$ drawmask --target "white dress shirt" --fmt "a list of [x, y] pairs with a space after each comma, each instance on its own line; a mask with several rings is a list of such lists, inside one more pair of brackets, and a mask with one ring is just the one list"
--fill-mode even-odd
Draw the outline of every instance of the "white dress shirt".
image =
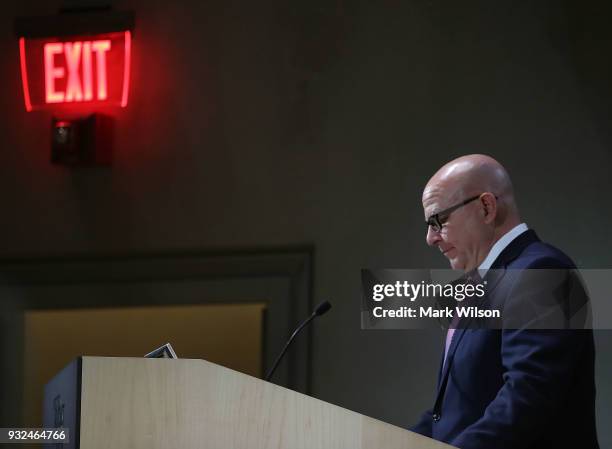
[[529, 229], [525, 223], [521, 223], [513, 228], [501, 237], [492, 247], [487, 256], [479, 266], [478, 268], [480, 276], [483, 277], [496, 259], [507, 246], [516, 238]]

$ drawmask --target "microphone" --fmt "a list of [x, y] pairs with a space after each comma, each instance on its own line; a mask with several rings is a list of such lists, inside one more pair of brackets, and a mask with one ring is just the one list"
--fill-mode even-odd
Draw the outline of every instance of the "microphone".
[[293, 340], [303, 328], [307, 326], [313, 319], [324, 314], [330, 310], [332, 306], [330, 302], [326, 300], [319, 304], [308, 318], [298, 326], [289, 339], [273, 365], [266, 375], [265, 380], [269, 381], [277, 367]]

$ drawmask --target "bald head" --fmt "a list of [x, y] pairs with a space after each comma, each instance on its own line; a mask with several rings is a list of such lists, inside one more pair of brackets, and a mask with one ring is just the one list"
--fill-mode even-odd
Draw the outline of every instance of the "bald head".
[[475, 268], [486, 256], [495, 242], [502, 236], [521, 222], [514, 195], [513, 188], [509, 175], [502, 165], [490, 156], [479, 154], [471, 154], [452, 160], [439, 169], [432, 177], [424, 188], [422, 200], [426, 219], [470, 199], [474, 200], [446, 214], [440, 214], [440, 222], [444, 221], [444, 227], [438, 231], [428, 228], [427, 241], [429, 245], [438, 247], [451, 262], [451, 267], [468, 270]]
[[520, 222], [520, 218], [514, 195], [512, 183], [506, 170], [499, 162], [489, 156], [481, 154], [471, 154], [452, 160], [439, 169], [428, 182], [423, 193], [423, 202], [428, 197], [437, 193], [442, 193], [451, 202], [458, 202], [472, 196], [487, 192], [491, 193], [497, 197], [497, 225], [505, 228], [509, 226], [508, 230]]

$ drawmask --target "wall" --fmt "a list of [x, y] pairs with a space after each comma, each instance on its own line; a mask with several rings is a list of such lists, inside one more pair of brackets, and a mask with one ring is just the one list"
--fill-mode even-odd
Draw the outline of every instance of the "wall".
[[[130, 106], [117, 113], [116, 155], [112, 169], [71, 170], [49, 165], [49, 115], [23, 112], [16, 41], [11, 31], [13, 16], [55, 12], [59, 3], [27, 0], [6, 5], [0, 19], [0, 86], [0, 131], [4, 139], [0, 156], [0, 196], [5, 212], [0, 223], [0, 257], [77, 253], [90, 254], [315, 243], [315, 297], [333, 299], [334, 311], [316, 325], [314, 347], [314, 396], [399, 425], [408, 426], [432, 399], [443, 334], [359, 330], [359, 269], [363, 267], [445, 267], [444, 259], [425, 246], [420, 194], [423, 185], [436, 168], [454, 156], [470, 152], [487, 152], [505, 164], [513, 177], [523, 216], [542, 238], [563, 248], [583, 267], [611, 266], [609, 224], [611, 141], [610, 115], [611, 85], [609, 7], [593, 2], [541, 2], [327, 1], [270, 2], [228, 1], [115, 1], [114, 7], [137, 11]], [[612, 333], [597, 332], [599, 424], [612, 419]], [[612, 446], [612, 430], [599, 425], [602, 448]]]

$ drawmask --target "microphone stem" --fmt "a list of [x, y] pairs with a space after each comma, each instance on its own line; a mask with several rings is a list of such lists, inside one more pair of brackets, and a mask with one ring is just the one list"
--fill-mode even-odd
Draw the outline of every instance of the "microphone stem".
[[288, 348], [293, 340], [304, 327], [312, 320], [317, 316], [314, 312], [310, 317], [301, 324], [293, 333], [290, 338], [287, 342], [271, 368], [268, 372], [265, 378], [266, 381], [269, 381]]

